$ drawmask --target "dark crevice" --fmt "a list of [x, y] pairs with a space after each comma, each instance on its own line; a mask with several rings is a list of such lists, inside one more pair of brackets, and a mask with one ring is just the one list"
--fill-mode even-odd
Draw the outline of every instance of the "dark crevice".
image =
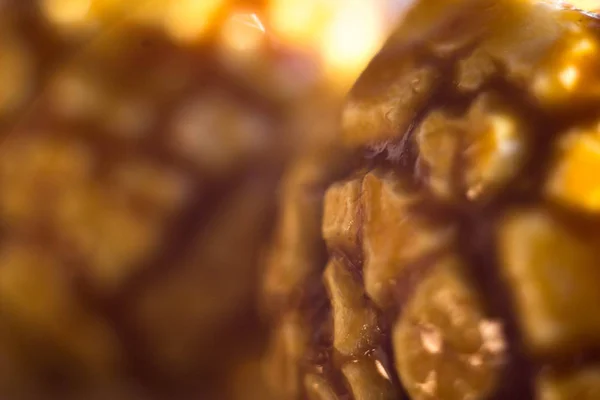
[[432, 251], [428, 254], [405, 264], [395, 281], [393, 290], [394, 302], [386, 312], [385, 319], [391, 323], [401, 316], [403, 308], [412, 297], [419, 285], [432, 271], [436, 267], [436, 262], [449, 252], [448, 251], [447, 245]]
[[380, 339], [379, 346], [374, 351], [373, 356], [379, 360], [385, 369], [395, 393], [397, 394], [399, 399], [409, 399], [408, 393], [407, 393], [400, 380], [397, 368], [396, 369], [394, 354], [392, 339], [392, 331], [393, 325], [389, 324], [391, 323], [380, 317], [380, 325], [382, 333]]
[[[117, 295], [111, 300], [110, 312], [116, 320], [126, 321], [129, 316], [123, 314], [126, 310], [122, 305], [131, 303], [131, 300], [137, 297], [141, 290], [149, 284], [160, 279], [164, 279], [178, 270], [178, 266], [183, 267], [184, 261], [190, 254], [200, 234], [204, 234], [205, 227], [214, 215], [218, 215], [218, 211], [227, 197], [244, 177], [239, 177], [231, 182], [209, 186], [210, 197], [204, 197], [199, 191], [186, 210], [174, 222], [171, 228], [167, 230], [165, 235], [166, 241], [157, 252], [149, 258], [150, 262], [134, 270], [140, 272], [129, 279], [129, 280]], [[143, 369], [150, 364], [148, 360], [139, 362], [137, 368]]]
[[510, 99], [514, 108], [527, 124], [526, 130], [530, 128], [531, 150], [520, 172], [503, 189], [487, 202], [471, 203], [463, 198], [464, 206], [459, 214], [459, 244], [460, 252], [467, 261], [468, 271], [480, 293], [490, 317], [502, 321], [508, 345], [508, 363], [503, 370], [499, 385], [495, 393], [490, 396], [490, 400], [519, 399], [533, 399], [535, 395], [534, 378], [538, 367], [528, 355], [523, 342], [519, 325], [516, 319], [515, 306], [508, 286], [501, 276], [497, 246], [496, 231], [506, 209], [519, 205], [539, 203], [542, 183], [548, 170], [554, 137], [562, 130], [560, 124], [539, 110], [534, 101], [525, 91], [496, 76], [496, 78], [487, 83], [487, 90], [501, 94], [502, 99]]
[[497, 222], [493, 219], [483, 219], [478, 215], [467, 216], [461, 217], [459, 233], [459, 249], [469, 268], [468, 273], [479, 290], [489, 318], [496, 319], [502, 321], [505, 337], [508, 343], [508, 363], [503, 370], [496, 393], [491, 396], [489, 400], [520, 399], [534, 399], [533, 376], [534, 366], [526, 354], [521, 338], [519, 327], [515, 319], [514, 306], [507, 286], [501, 278], [496, 248], [495, 227]]
[[[194, 244], [204, 232], [206, 226], [232, 192], [247, 176], [240, 176], [224, 184], [212, 185], [209, 198], [200, 195], [205, 191], [198, 192], [195, 198], [172, 224], [165, 234], [166, 241], [138, 267], [133, 267], [134, 274], [119, 288], [118, 292], [107, 296], [98, 290], [92, 281], [83, 281], [76, 285], [76, 290], [90, 310], [108, 320], [118, 336], [124, 356], [125, 366], [129, 376], [143, 387], [153, 391], [154, 398], [161, 399], [180, 392], [189, 395], [187, 389], [175, 384], [171, 379], [162, 375], [160, 367], [153, 358], [150, 344], [132, 320], [132, 311], [133, 301], [149, 285], [174, 274], [185, 265], [184, 261], [194, 249]], [[203, 385], [197, 382], [198, 389]]]
[[567, 375], [576, 371], [583, 370], [587, 367], [596, 368], [600, 367], [600, 346], [593, 348], [588, 348], [579, 352], [558, 358], [556, 357], [546, 360], [540, 359], [537, 365], [538, 369], [547, 371], [557, 375]]
[[362, 258], [357, 258], [357, 256], [352, 255], [345, 251], [341, 249], [331, 249], [330, 252], [330, 261], [338, 261], [353, 277], [356, 282], [362, 285], [363, 283], [363, 269]]

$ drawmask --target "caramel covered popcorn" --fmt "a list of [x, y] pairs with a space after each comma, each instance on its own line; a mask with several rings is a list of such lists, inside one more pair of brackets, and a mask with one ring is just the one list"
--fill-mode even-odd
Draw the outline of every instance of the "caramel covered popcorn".
[[[446, 400], [526, 399], [551, 400], [596, 398], [600, 387], [597, 368], [600, 247], [598, 133], [600, 106], [598, 95], [600, 30], [594, 6], [522, 0], [472, 0], [442, 1], [418, 0], [408, 5], [401, 22], [352, 88], [340, 118], [340, 133], [326, 145], [331, 159], [311, 163], [317, 171], [310, 182], [286, 180], [291, 196], [281, 197], [282, 210], [305, 210], [304, 223], [290, 224], [286, 213], [279, 213], [279, 227], [263, 278], [264, 307], [274, 326], [268, 356], [263, 360], [265, 371], [284, 368], [290, 375], [264, 375], [277, 399], [385, 399]], [[293, 315], [296, 343], [283, 333]], [[307, 154], [296, 162], [307, 170]], [[311, 193], [310, 205], [298, 200]]]

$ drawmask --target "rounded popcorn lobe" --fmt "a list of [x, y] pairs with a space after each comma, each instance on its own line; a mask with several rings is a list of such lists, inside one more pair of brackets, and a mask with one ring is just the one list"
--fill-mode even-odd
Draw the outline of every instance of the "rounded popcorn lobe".
[[486, 318], [480, 301], [468, 282], [460, 274], [460, 262], [449, 258], [436, 263], [431, 274], [418, 285], [416, 294], [406, 306], [402, 316], [394, 330], [394, 346], [399, 376], [409, 393], [416, 399], [439, 398], [456, 399], [471, 398], [475, 399], [488, 397], [498, 383], [498, 379], [506, 349], [504, 340], [501, 332], [495, 332], [495, 322]]
[[[292, 167], [311, 174], [284, 179], [285, 196], [281, 197], [277, 231], [263, 276], [263, 304], [274, 329], [264, 369], [287, 372], [265, 377], [277, 399], [305, 399], [505, 400], [510, 398], [544, 400], [598, 397], [598, 292], [600, 220], [598, 216], [600, 102], [597, 97], [599, 21], [593, 14], [539, 2], [508, 0], [460, 0], [444, 2], [417, 0], [409, 6], [399, 25], [357, 81], [341, 114], [339, 134], [327, 151], [342, 155], [334, 161], [305, 162], [324, 148], [309, 149]], [[307, 183], [323, 189], [306, 201]]]

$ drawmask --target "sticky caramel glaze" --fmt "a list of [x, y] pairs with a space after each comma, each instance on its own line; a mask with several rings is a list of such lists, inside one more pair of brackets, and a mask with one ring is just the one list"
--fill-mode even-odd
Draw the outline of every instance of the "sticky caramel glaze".
[[[564, 113], [542, 109], [527, 89], [505, 78], [507, 74], [505, 67], [497, 62], [495, 66], [496, 70], [475, 93], [458, 92], [452, 78], [456, 72], [457, 61], [464, 59], [477, 44], [460, 49], [449, 58], [442, 57], [421, 48], [410, 49], [417, 57], [419, 65], [434, 65], [444, 79], [437, 81], [427, 98], [426, 105], [418, 108], [408, 129], [380, 142], [371, 143], [349, 152], [344, 176], [336, 176], [335, 182], [356, 179], [375, 169], [400, 176], [417, 191], [429, 194], [419, 207], [438, 219], [456, 218], [458, 229], [455, 245], [467, 268], [466, 274], [481, 294], [486, 311], [491, 318], [503, 321], [508, 348], [507, 363], [503, 366], [497, 387], [488, 399], [493, 400], [536, 398], [534, 376], [542, 370], [567, 371], [599, 362], [600, 349], [589, 349], [582, 354], [548, 358], [543, 357], [533, 358], [526, 352], [515, 316], [515, 306], [506, 283], [499, 273], [497, 246], [497, 227], [507, 209], [544, 204], [560, 217], [571, 222], [590, 217], [584, 213], [549, 203], [542, 196], [542, 187], [547, 178], [556, 138], [570, 127], [597, 120], [600, 115], [597, 102]], [[464, 115], [480, 92], [493, 92], [510, 101], [510, 106], [526, 118], [527, 125], [531, 130], [532, 150], [527, 156], [520, 173], [510, 180], [499, 194], [474, 202], [465, 197], [465, 186], [460, 174], [466, 165], [459, 152], [453, 164], [452, 185], [455, 192], [463, 194], [457, 201], [439, 202], [423, 182], [429, 171], [418, 163], [418, 153], [414, 139], [415, 130], [430, 112], [439, 109], [458, 115]], [[340, 371], [344, 364], [357, 358], [342, 356], [332, 346], [330, 306], [321, 283], [316, 278], [305, 286], [312, 292], [304, 299], [302, 309], [311, 315], [312, 353], [318, 357], [308, 357], [304, 370], [322, 374], [332, 383], [339, 398], [353, 398]], [[408, 397], [398, 379], [394, 367], [390, 335], [391, 327], [414, 289], [439, 255], [434, 254], [406, 267], [413, 272], [400, 278], [396, 290], [396, 303], [384, 312], [374, 306], [368, 297], [364, 300], [379, 312], [379, 340], [363, 355], [368, 358], [378, 354], [388, 371], [391, 383], [398, 396]], [[329, 248], [329, 258], [343, 264], [363, 286], [363, 257], [342, 248]], [[376, 58], [376, 63], [384, 63], [386, 57], [393, 59], [396, 54], [388, 52]], [[364, 212], [361, 208], [356, 219], [362, 233]], [[591, 217], [590, 225], [600, 222], [597, 217]], [[589, 27], [599, 24], [594, 20], [587, 20]], [[319, 264], [325, 265], [326, 256], [322, 254]], [[363, 239], [360, 235], [357, 248], [363, 247]]]

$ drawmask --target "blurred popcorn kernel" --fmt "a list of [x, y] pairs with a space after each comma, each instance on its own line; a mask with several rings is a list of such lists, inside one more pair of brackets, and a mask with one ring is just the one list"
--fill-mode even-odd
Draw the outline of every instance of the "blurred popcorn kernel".
[[63, 117], [78, 119], [88, 117], [94, 120], [101, 118], [105, 110], [108, 99], [101, 83], [89, 73], [79, 70], [66, 70], [55, 75], [49, 89], [52, 102], [56, 112]]
[[173, 131], [173, 145], [178, 152], [191, 158], [206, 170], [215, 172], [229, 170], [232, 166], [252, 154], [260, 154], [260, 150], [265, 150], [264, 144], [267, 139], [265, 121], [261, 120], [260, 115], [256, 115], [245, 110], [236, 102], [220, 93], [214, 93], [209, 101], [204, 97], [192, 100], [182, 107], [174, 122]]
[[[3, 306], [2, 318], [11, 321], [16, 329], [24, 333], [31, 345], [43, 352], [38, 357], [56, 363], [63, 357], [65, 362], [72, 356], [82, 368], [78, 371], [72, 369], [69, 373], [77, 375], [102, 376], [113, 375], [118, 361], [118, 346], [113, 333], [105, 322], [88, 314], [76, 299], [69, 286], [68, 267], [57, 262], [55, 256], [43, 250], [20, 243], [4, 244], [0, 252], [0, 261], [3, 267], [0, 273], [0, 296]], [[39, 332], [42, 337], [29, 336], [26, 332]]]
[[[1, 29], [0, 34], [0, 49], [2, 49], [2, 53], [0, 57], [0, 117], [7, 113], [15, 110], [30, 94], [32, 89], [33, 69], [33, 61], [24, 43], [17, 37]], [[0, 27], [3, 21], [0, 18]]]

